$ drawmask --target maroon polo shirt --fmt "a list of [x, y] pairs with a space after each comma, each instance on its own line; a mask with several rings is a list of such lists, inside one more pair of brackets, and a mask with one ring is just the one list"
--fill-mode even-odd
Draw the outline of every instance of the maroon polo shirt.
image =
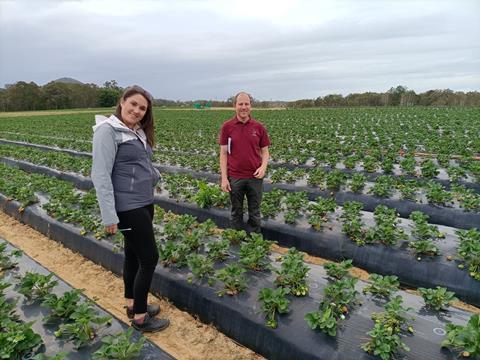
[[270, 145], [268, 134], [264, 126], [259, 122], [251, 118], [244, 123], [238, 120], [236, 116], [235, 117], [223, 123], [220, 133], [219, 140], [219, 145], [229, 145], [230, 141], [229, 151], [227, 157], [227, 176], [237, 178], [254, 178], [254, 173], [261, 165], [261, 153], [260, 149]]

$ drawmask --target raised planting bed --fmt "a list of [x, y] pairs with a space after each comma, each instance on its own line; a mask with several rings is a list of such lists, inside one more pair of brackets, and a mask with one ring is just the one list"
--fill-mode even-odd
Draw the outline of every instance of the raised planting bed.
[[[308, 295], [299, 298], [288, 295], [290, 302], [288, 313], [277, 317], [279, 326], [275, 329], [267, 327], [257, 299], [263, 288], [272, 288], [275, 277], [274, 273], [268, 271], [258, 272], [248, 272], [248, 288], [237, 295], [220, 297], [216, 293], [223, 288], [217, 283], [211, 286], [202, 280], [189, 280], [191, 275], [186, 268], [168, 267], [157, 266], [152, 284], [152, 292], [168, 298], [178, 307], [198, 316], [202, 321], [214, 324], [218, 329], [236, 340], [270, 359], [349, 359], [353, 358], [374, 359], [360, 348], [369, 338], [365, 333], [374, 327], [374, 323], [371, 319], [372, 313], [384, 311], [385, 301], [366, 295], [361, 295], [367, 284], [360, 281], [355, 285], [360, 305], [354, 306], [339, 325], [336, 338], [310, 329], [305, 319], [305, 315], [318, 310], [319, 303], [323, 300], [323, 293], [329, 282], [322, 266], [309, 265], [310, 274], [307, 281], [310, 289]], [[440, 348], [445, 336], [447, 323], [452, 322], [458, 325], [465, 325], [472, 314], [462, 310], [450, 308], [443, 316], [425, 309], [422, 298], [398, 290], [396, 294], [401, 296], [404, 306], [413, 308], [405, 314], [416, 319], [413, 323], [413, 333], [402, 335], [401, 339], [411, 350], [399, 352], [402, 357], [408, 359], [453, 359], [456, 355], [448, 350]], [[78, 252], [115, 273], [121, 274], [123, 255], [115, 251], [112, 243], [80, 235], [80, 231], [74, 227], [57, 221], [49, 217], [35, 205], [27, 207], [23, 212], [19, 212], [20, 204], [2, 199], [1, 204], [5, 212], [28, 224], [53, 239]], [[238, 258], [234, 251], [226, 262], [235, 262]], [[272, 256], [270, 260], [276, 269], [280, 266], [275, 263], [276, 257]]]
[[[345, 258], [352, 258], [355, 265], [370, 271], [385, 274], [391, 274], [399, 276], [401, 282], [409, 286], [443, 286], [456, 293], [459, 297], [468, 302], [476, 305], [480, 305], [480, 281], [474, 279], [467, 270], [457, 268], [461, 264], [457, 261], [448, 261], [446, 256], [451, 255], [455, 258], [457, 244], [453, 229], [445, 229], [446, 238], [435, 241], [441, 248], [441, 255], [433, 257], [425, 256], [419, 262], [412, 251], [407, 248], [408, 243], [402, 241], [393, 246], [386, 246], [382, 244], [359, 246], [342, 233], [340, 223], [333, 219], [324, 226], [323, 231], [315, 231], [305, 224], [292, 225], [284, 224], [279, 221], [271, 220], [265, 220], [262, 231], [266, 238], [277, 241], [280, 245], [288, 247], [295, 247], [312, 255], [334, 260], [341, 260]], [[202, 209], [195, 205], [177, 201], [164, 196], [156, 196], [156, 202], [164, 208], [180, 214], [190, 214], [197, 217], [202, 221], [211, 219], [220, 227], [229, 227], [229, 211], [214, 208], [208, 209]], [[90, 224], [92, 220], [87, 220]]]
[[[32, 332], [26, 330], [18, 337], [17, 341], [23, 341], [22, 336], [26, 336], [32, 346], [31, 351], [21, 351], [18, 347], [8, 353], [11, 359], [30, 359], [35, 354], [41, 354], [50, 357], [64, 353], [66, 359], [90, 359], [103, 345], [102, 339], [106, 339], [106, 336], [118, 335], [127, 333], [129, 326], [120, 321], [94, 303], [90, 303], [90, 307], [98, 318], [110, 318], [104, 326], [98, 326], [90, 323], [91, 328], [96, 330], [96, 335], [92, 340], [84, 339], [85, 343], [77, 348], [75, 341], [55, 336], [55, 332], [64, 324], [72, 324], [74, 321], [55, 316], [50, 320], [45, 319], [53, 313], [47, 305], [43, 304], [41, 299], [29, 299], [24, 295], [20, 293], [22, 279], [27, 275], [32, 275], [31, 279], [37, 276], [48, 276], [50, 272], [25, 254], [20, 256], [13, 259], [17, 265], [4, 271], [0, 277], [0, 281], [9, 285], [3, 292], [7, 303], [16, 305], [11, 319], [17, 319], [22, 323], [27, 324], [32, 323], [30, 328]], [[154, 344], [147, 340], [137, 331], [131, 328], [132, 333], [129, 340], [131, 344], [143, 342], [139, 354], [134, 358], [143, 359], [174, 359]], [[49, 289], [47, 297], [54, 293], [59, 299], [66, 293], [73, 293], [73, 288], [54, 275], [49, 278], [48, 282], [56, 282], [53, 288]], [[81, 304], [86, 304], [87, 300], [82, 294], [71, 297], [79, 299], [76, 308]], [[17, 249], [6, 243], [5, 255]], [[7, 349], [3, 348], [0, 352], [6, 356]], [[0, 238], [0, 244], [5, 244], [5, 240]], [[65, 301], [63, 310], [68, 308]], [[3, 331], [7, 323], [2, 324]]]
[[[455, 261], [448, 261], [445, 256], [423, 257], [420, 262], [403, 242], [397, 246], [373, 245], [358, 246], [341, 232], [341, 225], [337, 223], [332, 225], [332, 230], [328, 229], [318, 232], [308, 227], [294, 226], [267, 219], [262, 225], [262, 232], [265, 238], [277, 241], [279, 245], [286, 247], [294, 247], [309, 254], [332, 260], [352, 259], [355, 265], [368, 271], [378, 273], [390, 275], [397, 275], [403, 284], [414, 287], [427, 286], [443, 286], [453, 291], [465, 301], [480, 307], [480, 281], [474, 279], [464, 270], [458, 268], [459, 263]], [[215, 208], [203, 209], [191, 204], [177, 201], [163, 197], [156, 197], [156, 203], [165, 209], [180, 214], [187, 214], [195, 216], [201, 221], [212, 219], [219, 227], [229, 228], [229, 211]], [[455, 246], [450, 235], [441, 241], [443, 250], [450, 254], [455, 254]]]
[[[345, 191], [339, 191], [323, 190], [310, 186], [299, 186], [288, 184], [272, 184], [268, 182], [264, 182], [264, 191], [271, 191], [278, 188], [290, 192], [294, 192], [305, 191], [310, 200], [314, 200], [319, 197], [328, 198], [333, 197], [338, 205], [342, 205], [348, 201], [358, 201], [364, 204], [364, 211], [373, 211], [379, 205], [383, 204], [391, 208], [395, 208], [401, 217], [407, 218], [413, 211], [420, 211], [428, 215], [431, 223], [464, 229], [480, 228], [480, 213], [476, 212], [469, 212], [462, 209], [415, 202], [407, 200], [378, 197], [373, 195], [361, 194]], [[86, 190], [92, 187], [92, 182], [88, 178], [68, 172], [60, 171], [44, 166], [37, 165], [24, 161], [0, 157], [0, 162], [9, 165], [18, 167], [26, 171], [40, 173], [75, 183], [78, 188]], [[184, 174], [197, 179], [204, 179], [213, 183], [218, 183], [219, 179], [218, 175], [205, 172], [198, 172], [182, 168], [167, 166], [169, 165], [155, 165], [163, 174]]]

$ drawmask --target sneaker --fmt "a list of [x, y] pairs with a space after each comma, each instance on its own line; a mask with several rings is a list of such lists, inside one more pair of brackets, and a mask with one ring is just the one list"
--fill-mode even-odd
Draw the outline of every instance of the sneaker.
[[[152, 305], [147, 305], [147, 313], [148, 313], [150, 317], [154, 317], [160, 313], [160, 306], [155, 304], [150, 304]], [[134, 317], [134, 313], [133, 309], [134, 308], [130, 309], [126, 306], [125, 305], [127, 317], [130, 319], [133, 319]]]
[[169, 326], [170, 323], [168, 319], [160, 319], [152, 317], [147, 313], [142, 323], [141, 324], [137, 322], [134, 320], [131, 321], [132, 327], [141, 332], [156, 332], [161, 331], [165, 329]]

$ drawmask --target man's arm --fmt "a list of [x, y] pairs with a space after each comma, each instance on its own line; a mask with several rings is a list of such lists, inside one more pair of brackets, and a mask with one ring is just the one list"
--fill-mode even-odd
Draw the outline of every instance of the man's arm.
[[261, 165], [254, 173], [255, 178], [262, 179], [265, 175], [269, 159], [269, 151], [268, 146], [264, 146], [266, 147], [261, 148], [261, 155], [262, 163]]
[[228, 180], [227, 169], [227, 145], [221, 145], [220, 148], [220, 161], [221, 181], [221, 186], [222, 190], [226, 192], [230, 192], [231, 190], [230, 185]]

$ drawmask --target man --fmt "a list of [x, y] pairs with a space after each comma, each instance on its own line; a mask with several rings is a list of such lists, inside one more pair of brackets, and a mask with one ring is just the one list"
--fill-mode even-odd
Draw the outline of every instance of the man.
[[267, 131], [262, 124], [251, 118], [251, 96], [244, 92], [240, 92], [234, 98], [235, 117], [223, 123], [219, 136], [220, 152], [221, 186], [223, 191], [229, 192], [232, 206], [231, 213], [231, 226], [238, 230], [243, 229], [243, 202], [246, 195], [248, 206], [248, 231], [260, 233], [261, 229], [260, 206], [263, 188], [263, 182], [269, 158], [269, 152], [268, 147], [270, 143]]

